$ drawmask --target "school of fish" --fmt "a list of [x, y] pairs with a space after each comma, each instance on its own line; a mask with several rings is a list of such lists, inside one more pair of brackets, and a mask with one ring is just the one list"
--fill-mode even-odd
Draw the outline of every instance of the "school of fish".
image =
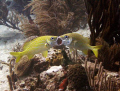
[[[87, 55], [88, 49], [92, 50], [96, 57], [98, 57], [98, 51], [102, 46], [103, 45], [94, 46], [90, 46], [89, 41], [90, 40], [86, 37], [83, 37], [83, 36], [77, 33], [69, 33], [59, 36], [44, 36], [38, 37], [24, 44], [23, 49], [23, 51], [21, 52], [10, 52], [10, 54], [16, 57], [16, 62], [20, 62], [19, 61], [23, 55], [27, 55], [29, 59], [32, 59], [35, 54], [42, 53], [43, 56], [46, 57], [48, 53], [48, 50], [53, 47], [55, 46], [59, 46], [64, 45], [69, 47], [71, 52], [72, 51], [75, 49], [80, 50], [85, 54]], [[58, 42], [59, 41], [61, 42]]]

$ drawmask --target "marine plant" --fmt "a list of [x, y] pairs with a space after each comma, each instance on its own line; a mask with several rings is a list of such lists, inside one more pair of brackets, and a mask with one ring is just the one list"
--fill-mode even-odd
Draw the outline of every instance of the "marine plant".
[[28, 19], [29, 17], [29, 21], [31, 19], [30, 15], [29, 11], [30, 13], [30, 8], [26, 10], [23, 10], [25, 5], [26, 5], [30, 2], [28, 2], [29, 0], [24, 1], [20, 0], [14, 0], [10, 1], [6, 0], [1, 0], [0, 3], [0, 25], [2, 25], [6, 26], [10, 28], [16, 29], [20, 31], [22, 31], [19, 26], [18, 24], [21, 22], [19, 21], [18, 17], [21, 13], [22, 14], [26, 16], [27, 16]]
[[120, 9], [119, 7], [120, 1], [118, 0], [83, 0], [85, 1], [85, 5], [87, 10], [88, 16], [88, 24], [90, 28], [91, 34], [90, 38], [91, 40], [91, 45], [95, 45], [95, 41], [97, 37], [100, 37], [104, 39], [108, 44], [112, 45], [114, 44], [114, 40], [115, 38], [115, 43], [120, 43], [119, 39], [120, 39], [119, 35], [120, 35], [119, 29], [120, 31], [120, 21], [119, 23], [120, 15], [119, 17], [120, 11], [119, 13]]
[[105, 69], [108, 69], [114, 71], [112, 70], [117, 71], [119, 71], [119, 63], [120, 55], [119, 57], [120, 53], [120, 44], [114, 44], [110, 46], [107, 42], [100, 38], [98, 40], [97, 38], [97, 43], [95, 44], [100, 44], [104, 46], [100, 49], [102, 50], [99, 50], [99, 54], [98, 61], [101, 62], [101, 60]]
[[43, 35], [47, 34], [51, 35], [59, 35], [70, 32], [75, 31], [77, 31], [80, 27], [82, 20], [85, 24], [87, 23], [86, 20], [85, 9], [84, 2], [81, 0], [50, 0], [35, 0], [31, 2], [31, 3], [26, 6], [26, 8], [31, 7], [31, 13], [35, 15], [34, 24], [24, 23], [22, 24], [22, 28], [27, 36], [32, 35]]
[[[119, 70], [118, 66], [115, 65], [116, 60], [118, 63], [119, 59], [119, 56], [120, 52], [119, 48], [120, 48], [119, 44], [120, 42], [120, 21], [119, 23], [120, 17], [120, 7], [119, 9], [120, 1], [118, 0], [84, 0], [88, 15], [88, 24], [90, 28], [91, 33], [90, 38], [90, 43], [91, 45], [95, 45], [97, 41], [96, 40], [97, 38], [101, 38], [99, 39], [99, 43], [103, 45], [103, 47], [99, 52], [99, 56], [98, 60], [103, 62], [104, 68], [110, 69], [109, 70], [114, 68], [115, 70]], [[91, 52], [89, 52], [89, 56], [91, 56]]]
[[119, 90], [119, 86], [118, 77], [113, 75], [112, 71], [110, 75], [109, 73], [108, 75], [109, 71], [105, 70], [103, 66], [102, 67], [102, 63], [101, 61], [98, 65], [97, 60], [95, 60], [95, 63], [90, 65], [86, 59], [85, 62], [85, 69], [88, 79], [90, 87], [92, 90], [93, 91], [118, 91]]

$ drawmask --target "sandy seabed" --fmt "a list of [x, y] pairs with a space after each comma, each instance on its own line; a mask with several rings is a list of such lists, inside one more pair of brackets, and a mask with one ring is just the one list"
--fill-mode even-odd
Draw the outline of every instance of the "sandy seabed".
[[[13, 48], [14, 48], [16, 44], [20, 43], [21, 45], [24, 41], [25, 37], [22, 33], [17, 30], [12, 29], [2, 25], [0, 25], [0, 60], [6, 62], [7, 62], [10, 57], [13, 57], [8, 53], [11, 52]], [[0, 91], [2, 91], [9, 90], [9, 86], [8, 82], [7, 75], [9, 75], [9, 66], [5, 65], [0, 63]]]

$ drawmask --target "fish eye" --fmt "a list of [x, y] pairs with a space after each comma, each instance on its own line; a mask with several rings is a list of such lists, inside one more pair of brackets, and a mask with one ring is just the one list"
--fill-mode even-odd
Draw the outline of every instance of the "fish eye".
[[68, 38], [67, 34], [66, 36], [65, 34], [65, 38]]
[[53, 38], [55, 37], [51, 37], [51, 40], [55, 39]]

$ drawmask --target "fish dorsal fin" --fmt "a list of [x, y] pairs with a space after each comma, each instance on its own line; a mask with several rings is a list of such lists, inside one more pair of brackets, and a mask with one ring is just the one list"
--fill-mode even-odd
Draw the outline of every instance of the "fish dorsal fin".
[[42, 51], [42, 55], [46, 58], [48, 54], [48, 51], [44, 51], [43, 53]]

